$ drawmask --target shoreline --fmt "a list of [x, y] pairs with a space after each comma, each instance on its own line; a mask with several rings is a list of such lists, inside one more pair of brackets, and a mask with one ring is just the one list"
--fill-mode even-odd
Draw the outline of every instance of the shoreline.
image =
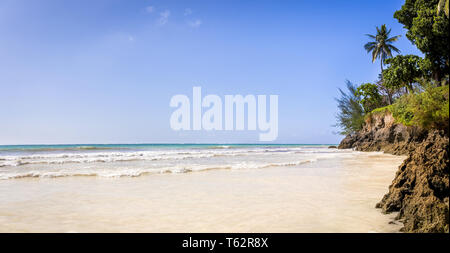
[[[186, 232], [393, 232], [398, 231], [400, 224], [388, 224], [394, 220], [394, 214], [387, 216], [382, 214], [373, 206], [385, 192], [385, 186], [395, 172], [396, 166], [403, 161], [399, 157], [385, 154], [355, 152], [355, 157], [342, 157], [337, 156], [336, 160], [322, 160], [297, 166], [256, 169], [218, 170], [203, 171], [199, 173], [163, 174], [134, 177], [107, 178], [95, 177], [33, 178], [0, 181], [1, 194], [0, 217], [3, 223], [2, 232]], [[13, 201], [6, 193], [16, 193]]]

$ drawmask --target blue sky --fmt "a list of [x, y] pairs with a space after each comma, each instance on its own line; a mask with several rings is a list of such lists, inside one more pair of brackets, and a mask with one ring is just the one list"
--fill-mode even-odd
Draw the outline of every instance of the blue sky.
[[231, 143], [252, 143], [258, 140], [259, 131], [225, 132], [177, 132], [170, 129], [169, 118], [174, 109], [169, 107], [170, 98], [177, 93], [192, 96], [192, 86], [201, 86], [204, 94], [216, 94], [220, 96], [231, 94], [279, 94], [279, 131], [277, 143], [338, 143], [343, 136], [335, 135], [336, 98], [346, 79], [358, 84], [375, 80], [379, 72], [379, 62], [372, 63], [363, 46], [369, 39], [363, 34], [375, 32], [375, 27], [384, 24], [391, 28], [393, 36], [401, 33], [402, 37], [395, 45], [405, 54], [420, 54], [405, 36], [405, 31], [392, 14], [402, 6], [404, 0], [366, 1], [221, 1], [82, 0], [78, 1], [44, 0], [1, 0], [0, 6], [0, 144], [85, 143]]

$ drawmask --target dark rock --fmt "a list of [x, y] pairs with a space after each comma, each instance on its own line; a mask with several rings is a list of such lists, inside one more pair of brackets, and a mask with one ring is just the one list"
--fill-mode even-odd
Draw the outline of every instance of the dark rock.
[[332, 145], [327, 148], [333, 149], [336, 149], [338, 147], [336, 146]]
[[448, 153], [449, 145], [449, 138], [439, 131], [431, 131], [426, 140], [417, 145], [416, 149], [410, 154], [400, 167], [392, 184], [389, 188], [389, 191], [377, 205], [383, 212], [387, 213], [395, 211], [399, 211], [398, 219], [404, 219], [405, 228], [404, 232], [449, 232], [449, 169], [448, 165], [449, 161]]
[[398, 170], [388, 192], [375, 207], [381, 208], [384, 213], [399, 212], [396, 218], [404, 222], [403, 232], [449, 232], [449, 141], [448, 132], [436, 130], [427, 131], [394, 123], [393, 115], [389, 114], [374, 116], [367, 120], [363, 129], [357, 133], [344, 137], [338, 148], [351, 148], [361, 151], [382, 151], [397, 155], [408, 155]]

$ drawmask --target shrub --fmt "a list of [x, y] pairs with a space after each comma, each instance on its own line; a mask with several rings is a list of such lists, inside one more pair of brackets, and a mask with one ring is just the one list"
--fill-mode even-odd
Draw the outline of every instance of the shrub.
[[449, 116], [449, 85], [441, 87], [427, 87], [424, 92], [416, 94], [408, 94], [397, 99], [390, 109], [396, 121], [407, 126], [417, 126], [426, 129], [436, 128], [448, 131], [449, 123], [448, 124]]

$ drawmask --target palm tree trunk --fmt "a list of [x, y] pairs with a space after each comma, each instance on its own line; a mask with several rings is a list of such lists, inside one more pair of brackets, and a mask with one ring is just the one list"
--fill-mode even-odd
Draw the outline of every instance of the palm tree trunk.
[[383, 60], [384, 59], [380, 58], [380, 62], [381, 72], [381, 80], [383, 80]]

